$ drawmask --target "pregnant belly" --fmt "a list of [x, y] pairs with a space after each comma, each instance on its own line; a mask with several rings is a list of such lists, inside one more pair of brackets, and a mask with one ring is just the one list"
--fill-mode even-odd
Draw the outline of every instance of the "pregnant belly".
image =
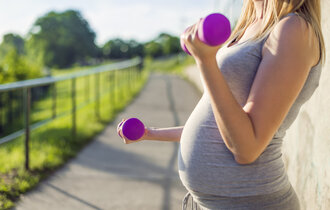
[[[207, 194], [220, 195], [239, 195], [240, 193], [247, 195], [251, 193], [271, 192], [275, 183], [283, 182], [285, 171], [281, 156], [280, 145], [274, 145], [269, 147], [253, 164], [245, 165], [237, 164], [232, 153], [226, 146], [216, 124], [210, 104], [205, 97], [202, 97], [187, 121], [184, 127], [181, 138], [178, 160], [178, 165], [180, 178], [185, 187], [190, 190]], [[257, 190], [259, 185], [259, 191]]]

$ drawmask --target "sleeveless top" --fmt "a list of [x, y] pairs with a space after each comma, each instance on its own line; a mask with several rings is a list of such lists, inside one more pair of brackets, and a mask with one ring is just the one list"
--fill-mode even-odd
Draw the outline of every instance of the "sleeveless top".
[[[286, 173], [281, 150], [283, 139], [287, 130], [296, 118], [302, 105], [310, 98], [318, 86], [321, 72], [321, 63], [319, 60], [318, 64], [311, 68], [307, 79], [300, 93], [277, 131], [269, 144], [255, 162], [245, 165], [241, 165], [236, 162], [232, 153], [226, 146], [218, 129], [212, 109], [211, 104], [211, 99], [203, 83], [204, 91], [203, 95], [186, 122], [181, 136], [180, 147], [178, 154], [178, 166], [180, 178], [183, 184], [191, 194], [196, 193], [233, 197], [250, 196], [274, 193], [286, 187], [290, 184]], [[262, 48], [269, 35], [260, 41], [250, 42], [240, 42], [228, 48], [228, 44], [219, 49], [216, 57], [218, 65], [235, 98], [243, 108], [246, 102], [259, 65], [262, 59]]]

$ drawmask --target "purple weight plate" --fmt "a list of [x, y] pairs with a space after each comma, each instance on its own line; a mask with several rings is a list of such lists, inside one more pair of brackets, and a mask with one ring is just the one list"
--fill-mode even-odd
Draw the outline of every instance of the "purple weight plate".
[[123, 123], [122, 127], [122, 131], [126, 138], [127, 138], [130, 140], [136, 140], [140, 139], [143, 135], [145, 131], [145, 127], [144, 125], [139, 119], [135, 118], [130, 118]]
[[212, 46], [216, 46], [221, 44], [225, 42], [229, 37], [231, 33], [231, 28], [229, 20], [223, 15], [219, 13], [213, 13], [204, 18], [199, 26], [198, 31], [198, 36], [201, 41], [208, 45]]

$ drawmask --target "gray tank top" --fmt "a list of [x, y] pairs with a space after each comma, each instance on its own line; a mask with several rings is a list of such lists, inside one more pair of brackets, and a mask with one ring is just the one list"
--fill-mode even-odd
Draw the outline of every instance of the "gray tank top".
[[[207, 91], [204, 91], [203, 95], [188, 119], [183, 130], [180, 143], [180, 149], [178, 155], [178, 165], [180, 178], [185, 187], [193, 194], [193, 192], [214, 195], [235, 197], [267, 194], [276, 192], [286, 187], [289, 183], [284, 164], [281, 150], [283, 138], [287, 130], [296, 118], [302, 105], [310, 98], [319, 84], [319, 80], [321, 73], [321, 61], [310, 70], [310, 71], [307, 79], [299, 95], [279, 128], [273, 137], [270, 143], [265, 150], [256, 161], [248, 165], [243, 165], [237, 164], [232, 153], [228, 150], [218, 129], [212, 110], [210, 97]], [[244, 42], [228, 47], [228, 44], [224, 46], [218, 51], [217, 58], [218, 65], [232, 92], [239, 104], [243, 107], [246, 102], [257, 70], [262, 58], [261, 50], [264, 44], [268, 37], [256, 42]], [[205, 90], [205, 84], [203, 84]]]

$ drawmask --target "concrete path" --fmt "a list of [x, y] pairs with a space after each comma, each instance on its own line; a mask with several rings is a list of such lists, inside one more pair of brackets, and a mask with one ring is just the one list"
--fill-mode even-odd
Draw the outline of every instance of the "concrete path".
[[173, 75], [152, 74], [144, 89], [138, 97], [119, 115], [114, 123], [107, 126], [105, 130], [91, 143], [80, 152], [78, 156], [46, 180], [40, 183], [36, 189], [25, 195], [17, 204], [15, 209], [34, 210], [96, 209], [145, 210], [174, 210], [181, 209], [181, 201], [186, 192], [179, 178], [177, 171], [177, 155], [179, 143], [151, 141], [125, 145], [117, 135], [116, 130], [117, 123], [123, 118], [138, 117], [148, 126], [155, 127], [168, 127], [184, 125], [199, 99], [201, 95], [191, 84]]

